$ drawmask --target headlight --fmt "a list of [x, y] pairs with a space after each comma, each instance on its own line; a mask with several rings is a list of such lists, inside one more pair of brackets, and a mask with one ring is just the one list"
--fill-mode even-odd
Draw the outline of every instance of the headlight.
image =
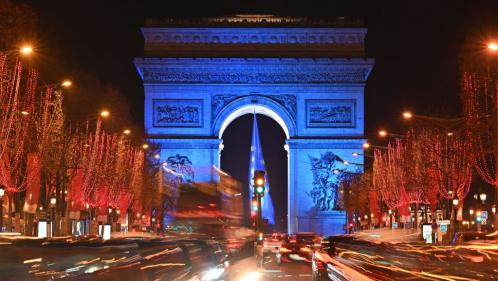
[[212, 268], [205, 272], [201, 278], [201, 281], [210, 281], [218, 279], [223, 273], [225, 268], [219, 267], [216, 268]]

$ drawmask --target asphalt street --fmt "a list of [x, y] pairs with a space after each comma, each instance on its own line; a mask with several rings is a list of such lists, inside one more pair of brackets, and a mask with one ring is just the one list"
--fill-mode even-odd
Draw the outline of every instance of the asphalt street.
[[253, 257], [247, 258], [233, 265], [230, 270], [230, 280], [243, 281], [254, 281], [258, 280], [267, 281], [279, 280], [298, 281], [307, 281], [311, 280], [311, 268], [310, 264], [303, 261], [288, 263], [284, 263], [279, 266], [276, 262], [275, 254], [265, 254], [264, 264], [263, 268], [257, 268], [256, 259]]

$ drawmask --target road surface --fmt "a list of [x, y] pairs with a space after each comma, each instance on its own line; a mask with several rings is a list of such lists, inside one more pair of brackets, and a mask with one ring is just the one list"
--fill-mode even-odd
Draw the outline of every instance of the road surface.
[[252, 257], [244, 259], [233, 265], [230, 269], [230, 281], [234, 280], [237, 281], [256, 281], [255, 276], [259, 277], [259, 281], [274, 281], [278, 280], [283, 281], [307, 281], [311, 280], [311, 269], [310, 264], [303, 261], [288, 263], [283, 263], [282, 265], [278, 265], [274, 254], [266, 254], [263, 268], [256, 268], [256, 259]]

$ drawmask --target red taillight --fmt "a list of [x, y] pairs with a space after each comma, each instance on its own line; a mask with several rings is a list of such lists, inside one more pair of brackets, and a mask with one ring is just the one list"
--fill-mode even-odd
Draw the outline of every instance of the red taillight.
[[310, 252], [312, 251], [310, 248], [306, 247], [301, 247], [300, 249], [301, 251]]
[[285, 253], [290, 252], [292, 251], [284, 247], [280, 247], [279, 251]]
[[288, 242], [292, 243], [296, 243], [296, 240], [291, 240]]
[[322, 262], [318, 260], [315, 261], [316, 267], [320, 270], [325, 270], [325, 264]]

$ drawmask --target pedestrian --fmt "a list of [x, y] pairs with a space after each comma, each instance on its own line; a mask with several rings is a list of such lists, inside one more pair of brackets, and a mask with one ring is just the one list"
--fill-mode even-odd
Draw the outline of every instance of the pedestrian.
[[434, 244], [437, 244], [437, 239], [438, 225], [436, 219], [434, 218], [431, 226], [432, 230], [432, 240]]

